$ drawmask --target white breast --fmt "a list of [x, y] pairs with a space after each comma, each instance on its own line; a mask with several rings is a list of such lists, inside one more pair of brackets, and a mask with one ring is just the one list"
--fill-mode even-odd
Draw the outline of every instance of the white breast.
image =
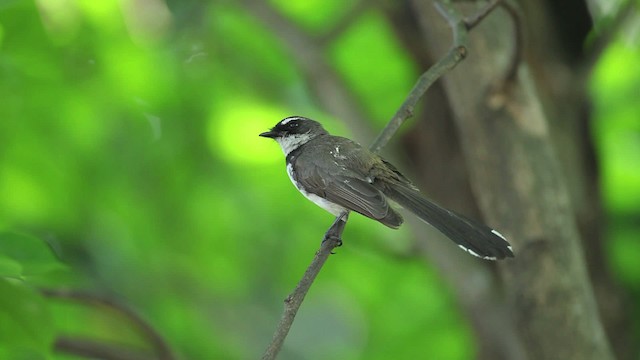
[[299, 186], [294, 177], [292, 173], [293, 168], [291, 164], [287, 164], [286, 170], [289, 177], [294, 185], [306, 198], [335, 216], [339, 216], [343, 212], [347, 210], [341, 206], [328, 201], [320, 196], [307, 192]]

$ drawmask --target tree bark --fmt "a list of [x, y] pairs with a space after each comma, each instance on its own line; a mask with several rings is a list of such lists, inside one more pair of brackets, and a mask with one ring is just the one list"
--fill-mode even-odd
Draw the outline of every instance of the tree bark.
[[[594, 20], [602, 17], [598, 14], [589, 15], [587, 5], [583, 0], [552, 1], [525, 0], [520, 2], [528, 20], [525, 24], [529, 35], [528, 48], [526, 59], [531, 68], [549, 124], [551, 140], [558, 156], [570, 195], [572, 206], [584, 249], [588, 271], [606, 333], [617, 359], [633, 359], [638, 353], [639, 344], [635, 341], [632, 323], [628, 312], [630, 308], [630, 297], [617, 283], [611, 271], [606, 257], [605, 236], [606, 221], [601, 201], [600, 171], [591, 137], [591, 107], [587, 92], [589, 76], [596, 57], [602, 52], [611, 36], [601, 36], [595, 41], [599, 44], [584, 45]], [[609, 29], [609, 35], [618, 25], [614, 20]], [[598, 8], [590, 5], [591, 12]]]
[[[475, 337], [478, 350], [476, 358], [480, 360], [518, 360], [527, 358], [514, 327], [508, 307], [500, 293], [500, 280], [496, 275], [494, 264], [461, 256], [457, 248], [450, 247], [448, 242], [433, 240], [441, 236], [430, 227], [409, 217], [407, 221], [411, 223], [416, 241], [416, 247], [427, 261], [436, 268], [452, 289], [462, 312], [469, 321]], [[427, 196], [451, 209], [475, 219], [483, 219], [476, 200], [472, 192], [465, 160], [448, 98], [440, 81], [432, 86], [422, 101], [422, 111], [416, 113], [416, 121], [411, 125], [413, 129], [404, 136], [401, 143], [402, 159], [408, 164], [402, 168], [413, 170], [411, 176]], [[383, 9], [387, 18], [393, 27], [397, 37], [421, 69], [429, 68], [442, 53], [433, 53], [424, 46], [426, 40], [422, 35], [417, 13], [408, 2], [399, 2]], [[451, 41], [450, 36], [445, 39]]]
[[[498, 228], [513, 242], [516, 258], [500, 265], [508, 303], [525, 350], [531, 359], [613, 359], [612, 354], [604, 332], [588, 276], [582, 247], [569, 195], [557, 156], [551, 142], [546, 111], [542, 106], [526, 63], [521, 64], [514, 83], [500, 83], [508, 66], [514, 46], [513, 23], [504, 11], [496, 11], [470, 34], [470, 54], [467, 60], [444, 78], [444, 89], [452, 109], [468, 167], [473, 191], [489, 224]], [[414, 0], [414, 5], [420, 17], [427, 46], [432, 53], [444, 53], [450, 44], [448, 29], [430, 4]]]

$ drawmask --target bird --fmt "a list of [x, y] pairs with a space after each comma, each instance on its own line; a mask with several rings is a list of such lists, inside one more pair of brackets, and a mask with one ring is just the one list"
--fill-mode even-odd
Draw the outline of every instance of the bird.
[[285, 156], [287, 174], [294, 185], [305, 197], [330, 213], [338, 217], [336, 221], [346, 221], [344, 215], [352, 211], [379, 222], [387, 227], [398, 229], [403, 222], [403, 217], [393, 206], [398, 205], [412, 213], [441, 232], [467, 253], [486, 260], [496, 260], [514, 257], [512, 246], [500, 232], [439, 205], [423, 196], [417, 187], [392, 164], [378, 155], [347, 138], [329, 134], [319, 122], [302, 116], [290, 116], [281, 120], [268, 131], [260, 133], [260, 137], [271, 138], [279, 144]]

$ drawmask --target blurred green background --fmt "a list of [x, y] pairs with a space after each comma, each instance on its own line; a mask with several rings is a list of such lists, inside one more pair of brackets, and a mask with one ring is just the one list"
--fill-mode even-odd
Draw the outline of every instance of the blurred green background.
[[[332, 217], [298, 194], [287, 178], [279, 146], [256, 136], [287, 115], [298, 114], [320, 119], [332, 131], [347, 135], [345, 126], [316, 108], [314, 100], [281, 43], [235, 2], [148, 1], [3, 0], [0, 4], [0, 231], [0, 358], [72, 358], [48, 352], [54, 336], [75, 334], [142, 347], [148, 346], [123, 318], [107, 311], [40, 297], [35, 287], [80, 289], [117, 298], [142, 314], [167, 340], [176, 353], [186, 359], [256, 359], [270, 339], [282, 309], [282, 299], [290, 292], [310, 261]], [[422, 259], [393, 256], [409, 243], [407, 230], [394, 231], [353, 216], [345, 233], [349, 246], [342, 247], [321, 273], [297, 317], [282, 358], [303, 359], [409, 359], [427, 353], [434, 359], [469, 359], [475, 352], [472, 335], [444, 282]], [[590, 84], [595, 117], [593, 134], [602, 168], [603, 193], [609, 226], [607, 249], [619, 280], [640, 300], [640, 94], [640, 47], [621, 38], [604, 53]], [[398, 44], [383, 17], [371, 10], [332, 44], [329, 59], [367, 107], [375, 127], [379, 128], [391, 117], [419, 73]], [[281, 1], [271, 3], [309, 32], [318, 34], [330, 27], [351, 1]]]

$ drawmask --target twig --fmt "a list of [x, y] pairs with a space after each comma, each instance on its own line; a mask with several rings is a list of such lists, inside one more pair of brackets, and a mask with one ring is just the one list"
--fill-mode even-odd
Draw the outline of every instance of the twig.
[[524, 36], [520, 9], [518, 5], [510, 0], [500, 0], [500, 6], [505, 9], [512, 19], [514, 27], [514, 47], [510, 61], [509, 66], [506, 71], [503, 83], [506, 85], [515, 81], [518, 69], [523, 56], [523, 46]]
[[464, 22], [467, 30], [471, 30], [498, 6], [503, 7], [512, 20], [514, 28], [514, 47], [509, 64], [501, 83], [503, 86], [514, 81], [516, 77], [518, 68], [522, 58], [523, 44], [523, 33], [521, 16], [521, 12], [519, 6], [511, 0], [491, 0], [489, 4], [475, 14], [464, 19]]
[[[370, 151], [377, 153], [387, 144], [404, 121], [411, 117], [417, 102], [434, 82], [444, 74], [454, 68], [458, 63], [464, 59], [467, 53], [467, 26], [460, 13], [451, 6], [450, 1], [444, 1], [435, 5], [449, 24], [453, 33], [453, 45], [449, 52], [420, 77], [402, 105], [393, 117], [371, 145]], [[304, 275], [294, 290], [285, 300], [285, 309], [276, 329], [271, 343], [263, 355], [262, 360], [268, 360], [275, 359], [281, 348], [299, 308], [311, 285], [334, 248], [339, 245], [338, 240], [347, 221], [341, 222], [338, 217], [325, 236], [328, 240], [324, 241]], [[336, 224], [342, 227], [337, 230], [338, 237], [327, 236], [333, 232]], [[485, 14], [479, 18], [484, 18]]]
[[[121, 313], [135, 325], [152, 346], [158, 359], [163, 360], [174, 360], [175, 356], [166, 342], [156, 330], [146, 321], [131, 309], [120, 303], [114, 300], [83, 292], [71, 290], [49, 289], [41, 289], [41, 293], [46, 297], [76, 301], [82, 303], [103, 306]], [[59, 349], [71, 352], [75, 349], [74, 344], [80, 344], [84, 352], [91, 350], [86, 345], [90, 342], [84, 341], [79, 341], [71, 342], [67, 339], [67, 341], [60, 343]], [[98, 353], [106, 347], [103, 346], [94, 348]], [[66, 344], [70, 346], [61, 346]]]
[[327, 232], [321, 245], [310, 265], [305, 272], [302, 278], [293, 291], [284, 301], [285, 308], [277, 327], [271, 342], [262, 357], [263, 360], [268, 360], [275, 359], [280, 350], [291, 327], [298, 310], [317, 275], [333, 250], [340, 245], [340, 239], [346, 222], [340, 219], [348, 215], [345, 213], [339, 216]]
[[377, 153], [382, 149], [395, 134], [402, 124], [413, 115], [414, 108], [419, 100], [425, 93], [432, 84], [447, 72], [451, 70], [461, 61], [466, 57], [467, 51], [466, 47], [467, 41], [467, 33], [466, 26], [460, 14], [451, 6], [440, 3], [436, 3], [437, 8], [443, 17], [448, 21], [453, 33], [453, 40], [454, 44], [447, 54], [438, 61], [424, 73], [420, 76], [417, 82], [403, 103], [386, 126], [374, 141], [370, 148], [372, 152]]
[[61, 352], [91, 359], [116, 360], [154, 360], [158, 358], [150, 354], [146, 354], [140, 351], [136, 351], [119, 346], [105, 344], [104, 342], [79, 338], [63, 336], [56, 339], [55, 344], [55, 350]]
[[470, 30], [474, 27], [479, 23], [499, 5], [503, 0], [492, 0], [487, 6], [473, 15], [464, 19], [464, 23], [467, 29]]

